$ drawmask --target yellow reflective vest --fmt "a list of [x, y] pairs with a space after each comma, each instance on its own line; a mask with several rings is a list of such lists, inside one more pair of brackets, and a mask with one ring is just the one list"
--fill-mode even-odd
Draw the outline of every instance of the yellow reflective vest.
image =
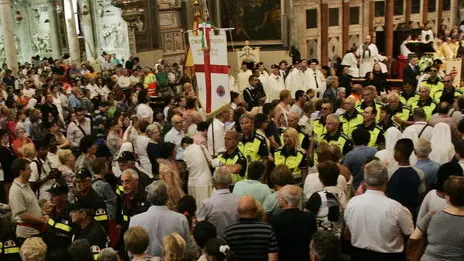
[[[383, 105], [379, 103], [375, 103], [375, 105], [377, 113], [376, 117], [376, 121], [377, 123], [380, 119], [380, 114], [382, 106]], [[369, 106], [363, 102], [364, 103], [359, 104], [356, 108], [358, 111], [358, 112], [362, 114], [364, 112], [365, 108], [369, 107], [371, 106]]]
[[274, 152], [274, 155], [275, 165], [279, 165], [283, 164], [287, 166], [292, 172], [294, 178], [301, 178], [301, 167], [304, 167], [306, 161], [305, 160], [305, 151], [301, 149], [288, 151], [285, 150], [283, 146]]
[[252, 136], [247, 138], [243, 138], [238, 145], [239, 150], [241, 151], [246, 158], [248, 162], [259, 161], [269, 156], [269, 150], [268, 150], [266, 141], [264, 137], [258, 133], [254, 132]]
[[437, 103], [430, 97], [429, 97], [426, 102], [422, 103], [420, 100], [413, 104], [412, 107], [412, 111], [417, 108], [421, 108], [424, 109], [426, 116], [426, 121], [429, 121], [431, 118], [437, 107]]
[[349, 137], [351, 137], [353, 130], [359, 125], [363, 123], [363, 116], [355, 109], [351, 116], [346, 113], [340, 116], [340, 121], [342, 125], [342, 129], [343, 133], [347, 135]]
[[240, 151], [237, 147], [232, 154], [228, 155], [226, 151], [218, 155], [217, 158], [223, 165], [231, 165], [240, 164], [242, 167], [240, 173], [232, 173], [232, 182], [233, 184], [237, 182], [238, 181], [243, 180], [247, 178], [247, 160], [246, 158], [241, 151]]

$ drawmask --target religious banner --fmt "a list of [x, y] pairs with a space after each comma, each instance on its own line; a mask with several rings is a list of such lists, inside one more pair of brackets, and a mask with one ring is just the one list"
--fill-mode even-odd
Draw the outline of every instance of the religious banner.
[[461, 74], [462, 74], [461, 69], [462, 71], [462, 60], [461, 58], [458, 58], [454, 59], [446, 59], [444, 63], [446, 66], [446, 74], [449, 74], [453, 76], [454, 78], [453, 86], [460, 88]]
[[222, 107], [230, 103], [230, 91], [228, 85], [228, 73], [227, 42], [225, 30], [220, 29], [217, 35], [211, 28], [210, 24], [202, 23], [200, 27], [199, 31], [189, 31], [189, 38], [190, 48], [192, 55], [198, 88], [198, 94], [199, 100], [206, 113], [213, 113]]

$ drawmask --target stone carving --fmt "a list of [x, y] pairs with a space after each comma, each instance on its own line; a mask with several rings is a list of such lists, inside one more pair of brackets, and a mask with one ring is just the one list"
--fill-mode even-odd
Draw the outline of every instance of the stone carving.
[[331, 37], [328, 44], [329, 46], [329, 57], [333, 57], [336, 55], [341, 56], [341, 44], [339, 40], [339, 37]]
[[352, 48], [357, 49], [358, 47], [358, 43], [359, 45], [360, 41], [359, 35], [351, 35], [349, 41], [349, 48]]
[[32, 35], [33, 51], [36, 53], [42, 53], [51, 52], [50, 37], [50, 35], [44, 32], [39, 32]]
[[181, 0], [158, 0], [158, 3], [159, 9], [179, 8], [181, 7]]
[[120, 23], [116, 24], [112, 23], [114, 24], [107, 24], [103, 25], [102, 35], [104, 39], [104, 40], [105, 47], [102, 48], [108, 51], [113, 51], [117, 49], [118, 47], [122, 45], [122, 36], [121, 34], [122, 28]]
[[318, 45], [317, 39], [312, 39], [307, 41], [307, 53], [306, 57], [311, 58], [317, 58], [318, 54], [317, 55]]

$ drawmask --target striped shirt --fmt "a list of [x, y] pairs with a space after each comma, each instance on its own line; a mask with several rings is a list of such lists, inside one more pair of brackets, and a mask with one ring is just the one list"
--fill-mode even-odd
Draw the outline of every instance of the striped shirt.
[[268, 260], [268, 253], [274, 253], [278, 252], [278, 245], [275, 234], [271, 225], [256, 219], [240, 219], [238, 223], [232, 225], [227, 228], [224, 234], [224, 238], [229, 244], [231, 250], [235, 255], [236, 260], [241, 261], [264, 260]]

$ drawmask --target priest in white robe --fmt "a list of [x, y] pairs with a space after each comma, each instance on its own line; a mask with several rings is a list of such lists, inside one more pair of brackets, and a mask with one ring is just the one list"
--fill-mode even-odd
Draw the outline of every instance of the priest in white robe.
[[368, 34], [365, 38], [365, 39], [364, 43], [360, 45], [357, 51], [357, 56], [360, 57], [360, 76], [363, 77], [369, 72], [372, 71], [375, 60], [379, 54], [378, 49], [376, 45], [372, 43], [371, 38]]
[[286, 79], [285, 78], [285, 83], [286, 89], [288, 89], [293, 95], [298, 89], [303, 89], [302, 86], [304, 86], [304, 74], [301, 70], [299, 64], [296, 64], [294, 68], [290, 70]]
[[348, 69], [348, 74], [354, 78], [358, 78], [360, 77], [359, 75], [358, 60], [355, 54], [356, 49], [352, 50], [351, 50], [345, 54], [342, 60], [341, 65], [344, 66], [349, 66]]
[[272, 65], [271, 68], [272, 69], [271, 74], [268, 78], [268, 88], [266, 91], [266, 101], [267, 103], [277, 99], [278, 101], [280, 98], [280, 92], [285, 89], [285, 85], [284, 80], [280, 73], [280, 70], [278, 65]]
[[246, 62], [242, 62], [241, 68], [240, 71], [237, 76], [238, 80], [238, 87], [239, 93], [241, 93], [242, 94], [246, 87], [247, 88], [249, 85], [249, 78], [252, 74], [252, 72], [249, 68], [248, 70], [247, 64]]
[[315, 89], [317, 93], [317, 97], [322, 97], [325, 91], [326, 85], [321, 71], [318, 67], [319, 63], [317, 59], [311, 59], [309, 62], [309, 67], [305, 72], [306, 79], [308, 83], [305, 87], [304, 91], [306, 92], [309, 88], [314, 89]]

